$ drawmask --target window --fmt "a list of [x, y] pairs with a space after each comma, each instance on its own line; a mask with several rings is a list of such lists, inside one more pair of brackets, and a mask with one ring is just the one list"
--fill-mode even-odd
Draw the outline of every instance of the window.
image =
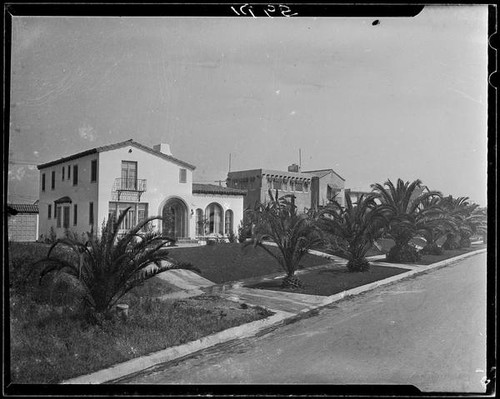
[[60, 228], [61, 226], [61, 208], [62, 207], [58, 206], [54, 209], [56, 209], [57, 227]]
[[48, 219], [51, 219], [52, 213], [52, 206], [50, 203], [48, 206]]
[[296, 182], [295, 185], [295, 191], [303, 191], [303, 183], [301, 182]]
[[46, 178], [45, 177], [45, 173], [43, 173], [42, 176], [42, 191], [45, 191], [45, 182]]
[[91, 163], [91, 182], [96, 182], [97, 180], [97, 160], [92, 160]]
[[137, 209], [137, 223], [139, 223], [143, 221], [148, 218], [148, 213], [147, 204], [138, 204]]
[[273, 182], [273, 189], [281, 190], [282, 188], [282, 183], [281, 179], [275, 179]]
[[72, 166], [68, 165], [68, 175], [67, 177], [69, 181], [71, 178], [71, 167]]
[[68, 227], [69, 229], [70, 221], [70, 207], [68, 206], [64, 206], [63, 209], [63, 228], [67, 229]]
[[55, 180], [56, 178], [55, 171], [52, 171], [51, 174], [51, 189], [54, 190], [55, 188]]
[[74, 204], [74, 213], [73, 223], [76, 227], [77, 223], [77, 204]]
[[55, 202], [54, 203], [54, 218], [58, 217], [57, 216], [57, 206]]
[[208, 225], [207, 226], [208, 234], [223, 234], [223, 223], [222, 225], [223, 212], [222, 208], [219, 204], [215, 203], [211, 203], [211, 204], [207, 206], [205, 213], [208, 220], [207, 221]]
[[229, 235], [233, 233], [233, 214], [232, 210], [227, 210], [225, 213], [225, 234], [228, 235]]
[[94, 204], [95, 203], [91, 202], [89, 204], [89, 225], [93, 225], [94, 223]]
[[73, 184], [74, 186], [78, 184], [78, 165], [74, 165], [73, 168]]
[[116, 220], [117, 217], [123, 213], [126, 209], [130, 207], [127, 213], [120, 226], [120, 230], [129, 230], [136, 226], [136, 224], [148, 218], [148, 203], [127, 203], [109, 202], [108, 218], [112, 218]]
[[65, 168], [63, 165], [62, 170], [62, 181], [64, 181], [65, 177]]
[[283, 180], [282, 190], [284, 191], [288, 191], [288, 184], [287, 180]]
[[183, 168], [179, 169], [179, 182], [182, 183], [186, 183], [187, 179], [187, 170]]
[[295, 181], [291, 180], [289, 182], [290, 191], [295, 191]]
[[137, 190], [137, 162], [127, 161], [122, 161], [121, 178], [121, 188], [128, 190]]

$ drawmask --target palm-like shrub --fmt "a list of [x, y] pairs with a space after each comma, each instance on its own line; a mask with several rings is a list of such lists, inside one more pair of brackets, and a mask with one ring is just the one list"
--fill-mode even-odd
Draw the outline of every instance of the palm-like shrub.
[[366, 258], [366, 254], [373, 245], [376, 239], [382, 235], [383, 230], [386, 220], [383, 214], [378, 208], [373, 196], [369, 195], [360, 197], [356, 204], [353, 204], [349, 194], [345, 193], [345, 207], [341, 206], [336, 200], [332, 201], [327, 207], [320, 211], [320, 221], [322, 229], [332, 238], [334, 238], [334, 242], [330, 240], [330, 246], [340, 253], [340, 255], [348, 259], [347, 267], [349, 271], [356, 272], [369, 270], [369, 263]]
[[380, 202], [380, 211], [383, 212], [388, 220], [387, 229], [387, 234], [395, 241], [395, 245], [392, 247], [387, 256], [387, 260], [393, 262], [414, 262], [420, 259], [420, 256], [416, 249], [409, 244], [410, 240], [417, 235], [419, 228], [417, 224], [418, 217], [422, 218], [426, 211], [419, 211], [419, 207], [424, 200], [436, 196], [441, 196], [440, 192], [434, 191], [422, 193], [423, 186], [421, 181], [417, 179], [411, 183], [398, 179], [396, 186], [389, 179], [382, 185], [377, 183], [372, 185], [373, 193]]
[[[147, 224], [162, 217], [150, 217], [139, 223], [133, 228], [122, 235], [119, 234], [119, 227], [126, 215], [128, 208], [119, 215], [118, 219], [111, 218], [103, 225], [101, 237], [89, 232], [87, 242], [66, 238], [57, 240], [50, 248], [46, 257], [34, 263], [41, 266], [40, 284], [46, 275], [55, 273], [56, 278], [62, 279], [68, 283], [81, 298], [85, 313], [94, 321], [98, 321], [110, 314], [111, 310], [126, 293], [150, 278], [166, 270], [182, 268], [197, 270], [188, 264], [179, 264], [170, 259], [165, 245], [176, 241], [159, 233], [147, 228]], [[69, 249], [70, 256], [63, 257], [54, 255], [54, 249], [61, 246]]]
[[417, 210], [416, 220], [416, 224], [418, 232], [426, 241], [426, 244], [420, 253], [424, 254], [441, 255], [443, 252], [443, 248], [436, 243], [449, 232], [458, 230], [453, 218], [451, 218], [442, 206], [443, 198], [439, 196], [434, 197], [427, 197], [421, 202]]
[[453, 220], [456, 227], [455, 229], [448, 231], [447, 241], [442, 245], [446, 249], [453, 249], [470, 247], [470, 237], [476, 234], [483, 235], [486, 233], [486, 209], [480, 208], [478, 204], [470, 203], [468, 197], [463, 197], [453, 198], [451, 195], [443, 199], [443, 207], [446, 211], [449, 217]]
[[[298, 213], [294, 195], [286, 195], [278, 198], [278, 191], [274, 197], [269, 189], [270, 200], [265, 203], [257, 203], [255, 208], [247, 211], [250, 220], [253, 226], [251, 240], [246, 242], [245, 245], [252, 245], [260, 247], [277, 260], [279, 264], [286, 273], [281, 286], [288, 288], [298, 288], [303, 286], [302, 282], [295, 275], [301, 260], [309, 249], [316, 248], [323, 244], [322, 234], [311, 213]], [[274, 242], [279, 250], [278, 255], [264, 243], [267, 241]]]

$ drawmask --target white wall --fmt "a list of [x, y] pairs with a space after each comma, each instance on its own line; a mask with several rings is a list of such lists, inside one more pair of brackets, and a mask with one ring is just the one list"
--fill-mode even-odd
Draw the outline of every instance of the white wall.
[[[59, 238], [64, 236], [64, 229], [61, 221], [61, 227], [57, 228], [56, 218], [54, 218], [54, 201], [62, 197], [67, 196], [71, 198], [72, 203], [62, 205], [70, 207], [70, 219], [69, 230], [70, 230], [80, 235], [90, 231], [89, 218], [89, 202], [93, 201], [96, 205], [98, 194], [98, 183], [90, 181], [91, 161], [98, 158], [98, 154], [92, 154], [77, 159], [52, 166], [40, 170], [40, 174], [39, 222], [39, 236], [43, 234], [45, 238], [49, 237], [51, 226]], [[76, 186], [73, 185], [73, 166], [78, 164], [78, 182]], [[55, 171], [55, 190], [51, 189], [51, 177], [52, 171]], [[77, 224], [74, 226], [74, 205], [77, 204]], [[42, 191], [42, 176], [45, 172], [45, 191]], [[52, 213], [48, 219], [48, 205], [50, 204]], [[71, 176], [68, 180], [68, 166], [71, 166]], [[64, 175], [64, 180], [62, 180], [62, 170], [63, 166], [65, 170]]]
[[[215, 202], [221, 206], [223, 210], [223, 215], [225, 215], [226, 210], [233, 210], [233, 231], [237, 236], [239, 224], [243, 221], [243, 202], [244, 196], [242, 195], [237, 196], [231, 195], [197, 194], [193, 194], [193, 201], [192, 206], [193, 211], [191, 231], [195, 232], [196, 222], [196, 209], [201, 208], [204, 214], [207, 206], [210, 204]], [[225, 219], [223, 217], [223, 227], [225, 223]]]
[[[99, 173], [98, 180], [99, 199], [97, 209], [97, 215], [98, 225], [101, 226], [103, 221], [108, 218], [109, 203], [112, 199], [112, 190], [115, 180], [121, 177], [121, 161], [137, 161], [137, 179], [146, 179], [146, 191], [141, 195], [140, 203], [148, 203], [148, 216], [161, 216], [163, 206], [168, 199], [174, 197], [182, 199], [188, 206], [192, 203], [192, 170], [178, 164], [137, 148], [132, 145], [117, 149], [100, 153], [98, 169]], [[179, 183], [179, 172], [181, 168], [187, 170], [186, 177], [186, 183]], [[188, 233], [191, 235], [191, 228]]]

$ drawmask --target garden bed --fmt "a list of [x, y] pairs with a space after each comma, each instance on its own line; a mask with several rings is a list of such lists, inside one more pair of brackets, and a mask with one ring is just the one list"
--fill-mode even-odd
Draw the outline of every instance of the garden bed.
[[[218, 284], [271, 274], [283, 271], [277, 261], [264, 250], [258, 247], [248, 246], [245, 247], [241, 244], [237, 243], [213, 245], [181, 248], [183, 247], [173, 248], [170, 252], [171, 257], [179, 261], [185, 262], [189, 262], [201, 270], [201, 276]], [[301, 262], [300, 269], [329, 263], [329, 260], [319, 256], [307, 254]], [[269, 249], [277, 253], [278, 249], [270, 246]]]
[[56, 383], [103, 369], [127, 360], [192, 341], [229, 328], [264, 318], [272, 313], [262, 308], [242, 307], [236, 303], [216, 297], [202, 296], [181, 300], [162, 301], [150, 298], [128, 298], [122, 302], [129, 304], [129, 318], [126, 322], [118, 318], [106, 320], [100, 325], [89, 325], [69, 308], [37, 303], [25, 297], [11, 297], [10, 316], [11, 378], [13, 383]]
[[10, 305], [9, 309], [10, 331], [10, 373], [12, 383], [55, 383], [103, 369], [124, 361], [194, 340], [236, 326], [268, 317], [273, 313], [261, 308], [243, 307], [233, 302], [214, 296], [205, 295], [189, 299], [161, 301], [155, 298], [178, 289], [159, 277], [154, 277], [128, 293], [120, 302], [129, 305], [129, 317], [127, 322], [116, 317], [103, 321], [101, 325], [89, 324], [78, 312], [78, 302], [70, 289], [63, 284], [55, 287], [46, 281], [40, 287], [38, 283], [38, 269], [29, 274], [32, 262], [46, 255], [48, 245], [32, 243], [27, 244], [9, 243], [9, 255]]
[[[428, 265], [442, 261], [448, 259], [461, 255], [474, 251], [486, 248], [486, 244], [473, 244], [470, 248], [466, 248], [453, 250], [444, 250], [444, 253], [440, 255], [422, 255], [420, 260], [419, 260], [414, 263], [406, 263], [412, 266], [412, 264], [419, 265]], [[375, 261], [374, 263], [381, 262], [389, 262], [386, 258], [382, 258]], [[396, 263], [402, 263], [401, 261]]]
[[249, 286], [249, 288], [256, 288], [277, 291], [282, 291], [303, 294], [328, 296], [393, 276], [409, 270], [393, 267], [375, 266], [373, 264], [367, 272], [349, 272], [344, 266], [340, 266], [324, 269], [308, 271], [297, 275], [304, 284], [304, 288], [294, 290], [281, 288], [282, 278], [263, 282]]

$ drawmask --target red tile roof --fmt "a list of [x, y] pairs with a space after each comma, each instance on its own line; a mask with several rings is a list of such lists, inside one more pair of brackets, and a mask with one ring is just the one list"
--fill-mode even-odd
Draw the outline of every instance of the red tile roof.
[[210, 184], [206, 184], [192, 183], [192, 194], [210, 194], [229, 195], [233, 195], [237, 196], [242, 195], [246, 195], [248, 191], [239, 189], [231, 188], [215, 185]]
[[66, 162], [83, 157], [88, 155], [112, 150], [120, 148], [127, 146], [132, 146], [140, 149], [162, 158], [173, 162], [192, 170], [196, 169], [195, 166], [169, 155], [164, 154], [151, 148], [134, 141], [131, 139], [126, 141], [104, 146], [98, 147], [81, 152], [46, 163], [36, 166], [39, 170], [44, 168]]
[[35, 214], [39, 213], [39, 210], [38, 205], [32, 204], [8, 204], [8, 208], [9, 207], [13, 209], [19, 213], [26, 213]]

